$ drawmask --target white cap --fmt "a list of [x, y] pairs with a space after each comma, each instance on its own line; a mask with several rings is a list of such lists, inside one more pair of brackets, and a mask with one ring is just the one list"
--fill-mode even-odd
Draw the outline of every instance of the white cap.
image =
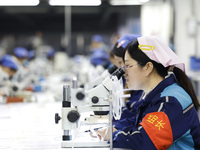
[[167, 46], [164, 42], [158, 39], [158, 37], [154, 36], [145, 36], [137, 38], [138, 40], [139, 45], [138, 47], [152, 60], [157, 61], [155, 62], [160, 63], [165, 67], [166, 67], [174, 65], [179, 68], [183, 71], [185, 72], [185, 65], [181, 59]]

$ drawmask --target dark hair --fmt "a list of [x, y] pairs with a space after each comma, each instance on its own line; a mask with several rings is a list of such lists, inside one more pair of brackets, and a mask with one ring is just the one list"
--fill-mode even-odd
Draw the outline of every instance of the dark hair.
[[121, 47], [118, 47], [118, 43], [117, 41], [112, 50], [112, 54], [117, 56], [123, 58], [123, 56], [125, 49], [124, 48], [120, 46]]
[[[154, 67], [160, 76], [165, 77], [168, 73], [168, 71], [169, 67], [164, 67], [163, 65], [152, 60], [144, 53], [138, 48], [138, 41], [134, 41], [130, 43], [129, 43], [125, 49], [126, 49], [123, 54], [123, 59], [127, 50], [131, 57], [131, 58], [137, 61], [140, 67], [141, 66], [145, 66], [147, 64], [145, 63], [152, 62], [154, 66]], [[200, 105], [199, 103], [193, 87], [191, 82], [187, 75], [180, 69], [176, 67], [174, 67], [173, 73], [175, 74], [177, 81], [178, 84], [189, 94], [192, 99], [193, 102], [196, 109], [197, 111], [200, 107]]]
[[16, 72], [17, 70], [18, 69], [12, 68], [10, 68], [11, 71]]

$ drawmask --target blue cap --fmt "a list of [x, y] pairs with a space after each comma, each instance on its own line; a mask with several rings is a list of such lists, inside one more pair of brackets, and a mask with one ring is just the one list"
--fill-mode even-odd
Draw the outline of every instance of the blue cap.
[[18, 70], [18, 66], [16, 61], [13, 57], [12, 55], [7, 54], [3, 56], [0, 58], [0, 64], [5, 67], [12, 68], [10, 69]]
[[103, 37], [100, 35], [95, 35], [92, 37], [92, 41], [99, 42], [103, 42]]
[[14, 55], [19, 58], [24, 58], [28, 57], [28, 50], [26, 48], [20, 47], [16, 47], [14, 50]]
[[30, 50], [28, 53], [28, 58], [31, 59], [35, 57], [36, 55], [36, 54], [35, 50]]
[[118, 43], [117, 47], [119, 48], [120, 47], [124, 48], [132, 41], [137, 40], [138, 37], [140, 37], [140, 35], [128, 34], [126, 35], [125, 35], [122, 37], [117, 41]]
[[95, 49], [92, 54], [90, 60], [91, 64], [96, 65], [94, 66], [101, 65], [102, 65], [108, 62], [109, 62], [109, 54], [107, 54], [104, 50], [100, 49]]
[[50, 49], [47, 54], [47, 57], [53, 57], [55, 54], [55, 50], [54, 49]]

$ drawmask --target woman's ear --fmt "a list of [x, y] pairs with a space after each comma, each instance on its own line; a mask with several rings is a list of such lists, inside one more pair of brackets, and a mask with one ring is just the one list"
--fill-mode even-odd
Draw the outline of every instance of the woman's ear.
[[154, 67], [152, 62], [148, 62], [145, 66], [144, 69], [146, 77], [147, 76], [152, 72]]

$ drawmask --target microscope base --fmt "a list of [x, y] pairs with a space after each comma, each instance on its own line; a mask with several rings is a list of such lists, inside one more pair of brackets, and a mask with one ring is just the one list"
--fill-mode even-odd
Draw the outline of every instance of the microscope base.
[[63, 148], [70, 148], [74, 147], [81, 148], [105, 148], [110, 147], [110, 143], [109, 145], [106, 141], [92, 142], [76, 142], [75, 140], [74, 144], [72, 141], [62, 141], [61, 146]]

